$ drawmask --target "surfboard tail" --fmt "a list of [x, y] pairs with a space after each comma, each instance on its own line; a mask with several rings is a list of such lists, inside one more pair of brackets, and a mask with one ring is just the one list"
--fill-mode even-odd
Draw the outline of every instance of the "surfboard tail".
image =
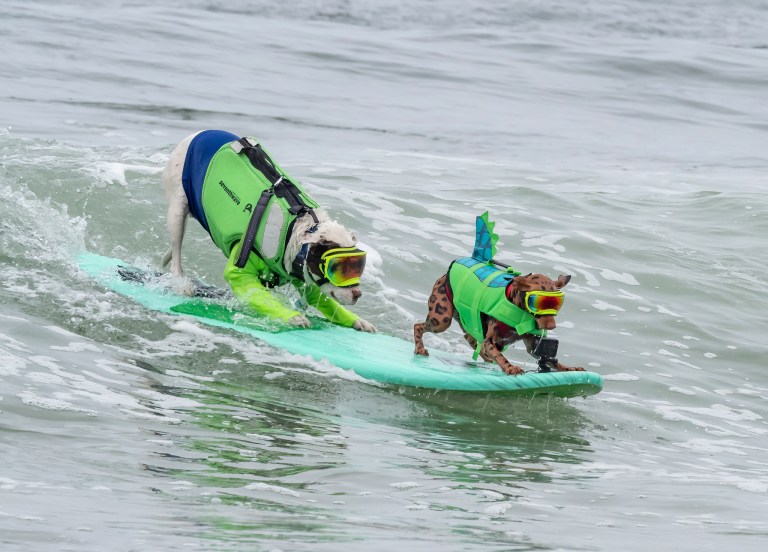
[[488, 210], [483, 215], [476, 217], [476, 236], [474, 248], [472, 255], [474, 259], [485, 262], [491, 261], [497, 252], [497, 243], [500, 237], [492, 231], [495, 226], [495, 222], [490, 221]]

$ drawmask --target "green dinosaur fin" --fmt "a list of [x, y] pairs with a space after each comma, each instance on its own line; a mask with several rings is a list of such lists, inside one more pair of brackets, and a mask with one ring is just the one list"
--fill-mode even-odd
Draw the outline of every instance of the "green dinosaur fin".
[[492, 260], [497, 253], [497, 249], [496, 245], [499, 238], [493, 231], [496, 222], [489, 221], [489, 213], [486, 211], [483, 215], [476, 217], [476, 238], [472, 257], [480, 261], [486, 262]]

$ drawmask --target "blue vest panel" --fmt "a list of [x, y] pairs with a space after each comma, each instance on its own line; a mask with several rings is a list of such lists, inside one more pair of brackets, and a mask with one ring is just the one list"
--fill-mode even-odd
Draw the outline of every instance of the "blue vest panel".
[[206, 130], [201, 132], [192, 139], [186, 157], [182, 174], [182, 180], [183, 188], [187, 198], [191, 214], [206, 230], [210, 234], [209, 228], [202, 204], [202, 190], [207, 170], [213, 156], [225, 144], [233, 141], [240, 140], [238, 136], [228, 132], [219, 130]]

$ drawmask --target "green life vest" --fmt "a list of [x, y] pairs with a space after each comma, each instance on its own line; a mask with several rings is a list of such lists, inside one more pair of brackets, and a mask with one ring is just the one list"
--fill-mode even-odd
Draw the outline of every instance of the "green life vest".
[[450, 266], [448, 274], [449, 282], [453, 296], [453, 302], [464, 330], [477, 340], [478, 346], [472, 358], [476, 360], [480, 352], [485, 336], [481, 314], [487, 315], [513, 328], [518, 335], [531, 334], [545, 337], [546, 331], [536, 329], [535, 317], [531, 314], [515, 305], [507, 299], [505, 292], [508, 285], [520, 273], [509, 270], [500, 270], [490, 262], [482, 261], [469, 257], [455, 260]]
[[[211, 238], [228, 258], [236, 244], [242, 241], [254, 210], [263, 192], [271, 188], [272, 184], [263, 173], [254, 166], [246, 155], [240, 153], [239, 142], [230, 142], [221, 147], [211, 160], [206, 173], [202, 191], [202, 205], [208, 224]], [[253, 251], [268, 267], [272, 274], [276, 275], [280, 284], [287, 282], [291, 278], [283, 263], [286, 243], [293, 223], [298, 215], [291, 213], [289, 201], [272, 193], [260, 222], [253, 245]], [[308, 197], [300, 186], [296, 185], [301, 198], [308, 207], [315, 208], [319, 205]], [[285, 172], [272, 162], [279, 173], [289, 179]], [[256, 139], [249, 139], [256, 145]]]

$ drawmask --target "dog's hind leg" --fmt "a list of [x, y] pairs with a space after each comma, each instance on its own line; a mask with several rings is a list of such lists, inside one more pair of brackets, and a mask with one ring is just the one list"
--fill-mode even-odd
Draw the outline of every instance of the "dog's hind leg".
[[425, 331], [432, 331], [428, 329], [429, 317], [426, 322], [422, 323], [416, 323], [413, 328], [414, 334], [414, 339], [415, 345], [414, 354], [425, 356], [429, 354], [424, 345], [423, 340], [423, 335]]
[[170, 248], [164, 255], [161, 262], [163, 268], [171, 262], [171, 273], [175, 276], [179, 277], [183, 275], [181, 260], [181, 248], [186, 226], [187, 218], [190, 212], [187, 198], [183, 187], [182, 178], [186, 156], [191, 142], [197, 133], [195, 133], [182, 140], [171, 153], [162, 175], [162, 180], [165, 196], [168, 203], [167, 224], [170, 241]]
[[189, 211], [188, 207], [185, 201], [183, 206], [177, 204], [169, 206], [167, 217], [167, 226], [171, 243], [170, 247], [163, 257], [161, 263], [164, 269], [170, 261], [171, 267], [171, 273], [175, 276], [179, 277], [183, 275], [183, 271], [181, 263], [181, 249]]
[[447, 275], [444, 275], [436, 281], [429, 299], [428, 305], [429, 309], [425, 322], [414, 324], [414, 335], [415, 349], [413, 353], [424, 356], [428, 356], [428, 352], [423, 343], [423, 337], [424, 333], [440, 333], [446, 330], [451, 325], [454, 308], [452, 303], [448, 296], [446, 283]]

